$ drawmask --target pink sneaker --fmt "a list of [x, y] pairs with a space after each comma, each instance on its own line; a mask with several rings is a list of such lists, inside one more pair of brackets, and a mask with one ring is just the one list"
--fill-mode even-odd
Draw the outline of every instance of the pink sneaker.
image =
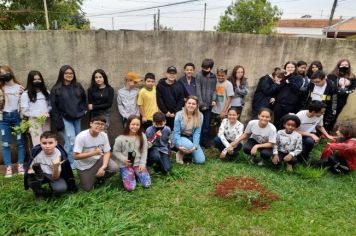
[[7, 166], [6, 169], [5, 174], [5, 178], [9, 178], [13, 176], [12, 171], [12, 166]]
[[24, 175], [24, 171], [25, 173], [24, 169], [23, 164], [18, 164], [18, 168], [17, 166], [18, 170], [18, 174], [20, 175]]

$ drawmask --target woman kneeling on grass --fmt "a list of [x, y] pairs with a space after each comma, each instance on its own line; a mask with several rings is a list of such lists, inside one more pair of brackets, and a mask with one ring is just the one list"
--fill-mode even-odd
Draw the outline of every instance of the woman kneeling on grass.
[[336, 174], [348, 173], [356, 169], [356, 123], [348, 121], [342, 121], [338, 126], [337, 135], [336, 140], [331, 142], [326, 145], [322, 153], [321, 160], [313, 163], [315, 167], [330, 167], [329, 170]]
[[[243, 151], [248, 155], [250, 155], [250, 162], [254, 164], [264, 165], [264, 160], [270, 160], [273, 153], [273, 148], [276, 141], [277, 132], [275, 126], [270, 123], [272, 116], [272, 111], [267, 108], [261, 108], [258, 114], [258, 120], [251, 120], [248, 124], [246, 128], [244, 133], [237, 139], [230, 144], [234, 148], [238, 146], [242, 140], [248, 139], [246, 143], [243, 146]], [[257, 158], [257, 151], [259, 151], [261, 158]]]
[[215, 146], [220, 152], [220, 159], [231, 159], [235, 158], [242, 145], [240, 144], [235, 147], [230, 146], [232, 142], [240, 137], [243, 133], [244, 125], [240, 122], [238, 120], [240, 113], [236, 108], [229, 108], [227, 115], [228, 118], [223, 119], [218, 132], [218, 136], [214, 138], [214, 142]]
[[120, 170], [120, 174], [123, 182], [124, 188], [128, 191], [133, 191], [136, 186], [136, 176], [144, 188], [148, 188], [150, 186], [151, 182], [150, 176], [146, 168], [147, 152], [148, 148], [147, 143], [147, 139], [145, 135], [142, 131], [140, 117], [131, 114], [128, 118], [123, 134], [119, 136], [115, 139], [115, 143], [113, 149], [113, 158], [119, 166]]
[[203, 164], [205, 161], [205, 156], [199, 144], [200, 140], [200, 136], [203, 119], [203, 115], [199, 112], [198, 107], [198, 98], [194, 96], [188, 96], [184, 106], [182, 110], [177, 113], [175, 119], [174, 123], [173, 138], [173, 144], [178, 150], [176, 154], [176, 161], [180, 164], [184, 164], [183, 159], [184, 155], [192, 155], [193, 161], [196, 164]]

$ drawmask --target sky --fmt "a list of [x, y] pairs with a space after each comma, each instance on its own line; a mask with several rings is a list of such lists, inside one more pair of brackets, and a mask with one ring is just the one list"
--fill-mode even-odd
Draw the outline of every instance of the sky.
[[[84, 0], [82, 8], [90, 22], [93, 29], [97, 29], [102, 28], [108, 30], [130, 29], [135, 30], [153, 30], [154, 15], [158, 12], [157, 8], [135, 11], [139, 9], [186, 1], [187, 0], [88, 0]], [[218, 25], [219, 17], [224, 14], [225, 9], [232, 3], [232, 0], [199, 0], [183, 4], [164, 7], [159, 7], [160, 15], [160, 24], [177, 30], [203, 30], [204, 26], [204, 4], [207, 3], [205, 30], [214, 30], [214, 26]], [[270, 0], [270, 2], [280, 8], [283, 12], [282, 19], [292, 19], [299, 18], [304, 15], [311, 15], [313, 19], [329, 18], [332, 6], [334, 0]], [[356, 0], [338, 0], [338, 4], [333, 18], [348, 18], [356, 16]], [[131, 11], [124, 14], [123, 11]]]

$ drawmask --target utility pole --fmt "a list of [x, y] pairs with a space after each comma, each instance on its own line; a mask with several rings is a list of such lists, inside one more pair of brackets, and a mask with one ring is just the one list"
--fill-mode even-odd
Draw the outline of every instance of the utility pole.
[[156, 23], [156, 14], [154, 14], [153, 17], [153, 22], [154, 20], [153, 24], [154, 30], [157, 30]]
[[157, 22], [157, 27], [156, 25], [158, 31], [159, 29], [160, 31], [160, 9], [158, 9]]
[[332, 22], [336, 7], [337, 7], [337, 1], [339, 0], [334, 0], [333, 6], [332, 7], [330, 16], [328, 24], [329, 28], [332, 24]]
[[46, 29], [49, 30], [49, 20], [48, 15], [47, 4], [46, 0], [43, 0], [44, 4], [45, 15], [46, 23]]
[[115, 28], [114, 23], [114, 17], [112, 17], [112, 30], [116, 29]]
[[203, 27], [203, 31], [205, 31], [206, 19], [206, 13], [207, 7], [207, 3], [205, 3], [204, 6], [204, 14]]

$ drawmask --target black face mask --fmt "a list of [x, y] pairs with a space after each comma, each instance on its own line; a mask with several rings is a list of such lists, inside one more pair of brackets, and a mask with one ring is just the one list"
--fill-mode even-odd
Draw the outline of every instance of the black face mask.
[[346, 74], [348, 72], [349, 68], [350, 67], [339, 67], [339, 72], [343, 74]]
[[33, 82], [33, 86], [36, 88], [41, 88], [43, 85], [43, 83], [41, 82]]
[[0, 80], [7, 82], [11, 80], [12, 79], [12, 75], [9, 73], [4, 74], [0, 75]]
[[210, 72], [202, 70], [202, 74], [205, 76], [206, 76], [211, 72], [209, 71]]
[[159, 131], [163, 130], [164, 126], [160, 127], [155, 127], [157, 131]]

